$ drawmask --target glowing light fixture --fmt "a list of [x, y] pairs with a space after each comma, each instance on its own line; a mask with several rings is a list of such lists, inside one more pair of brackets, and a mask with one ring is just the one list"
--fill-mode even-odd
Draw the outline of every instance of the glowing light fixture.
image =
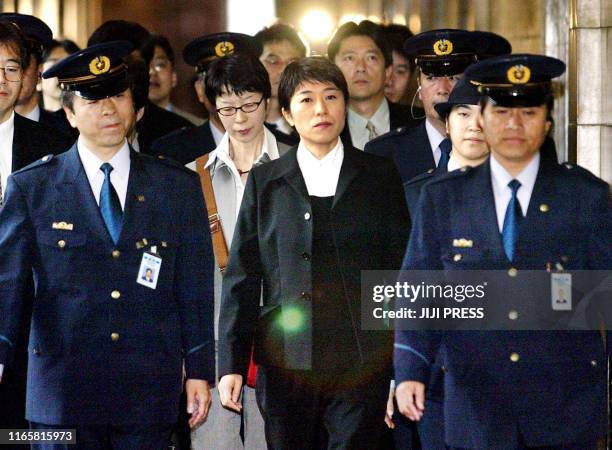
[[300, 23], [300, 28], [310, 41], [323, 41], [329, 37], [333, 29], [333, 20], [330, 14], [323, 10], [311, 10], [304, 15]]

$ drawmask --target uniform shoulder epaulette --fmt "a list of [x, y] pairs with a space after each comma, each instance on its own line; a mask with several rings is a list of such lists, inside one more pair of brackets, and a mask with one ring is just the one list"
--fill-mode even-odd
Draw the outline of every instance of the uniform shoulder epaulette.
[[409, 180], [404, 183], [405, 187], [410, 185], [421, 182], [426, 179], [432, 178], [436, 175], [435, 173], [435, 169], [429, 169], [429, 170], [416, 176]]
[[18, 171], [19, 173], [31, 170], [35, 168], [40, 167], [46, 165], [51, 162], [54, 158], [54, 154], [48, 154], [41, 158], [28, 165], [17, 171], [16, 170], [16, 174]]
[[469, 174], [471, 174], [474, 168], [470, 166], [464, 166], [459, 169], [448, 172], [434, 178], [430, 183], [437, 183], [446, 180], [452, 179], [461, 178]]
[[409, 128], [410, 127], [399, 127], [395, 129], [376, 137], [368, 142], [368, 144], [377, 142], [382, 141], [388, 138], [398, 136], [404, 134]]
[[574, 175], [602, 185], [606, 185], [607, 183], [596, 175], [587, 169], [578, 165], [569, 162], [565, 162], [560, 164], [562, 168], [564, 168], [566, 172], [570, 173]]

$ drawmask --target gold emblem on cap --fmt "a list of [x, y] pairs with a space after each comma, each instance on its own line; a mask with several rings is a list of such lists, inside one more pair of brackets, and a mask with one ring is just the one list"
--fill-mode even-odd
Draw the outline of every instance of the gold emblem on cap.
[[529, 67], [522, 65], [516, 65], [507, 70], [507, 78], [511, 83], [516, 84], [523, 84], [527, 83], [530, 79], [531, 73]]
[[106, 56], [98, 56], [91, 61], [89, 65], [90, 72], [94, 75], [100, 75], [105, 73], [109, 71], [111, 66], [110, 59]]
[[218, 43], [215, 47], [215, 54], [219, 57], [223, 57], [233, 53], [235, 48], [234, 46], [231, 42], [227, 41], [223, 41]]
[[446, 39], [442, 39], [437, 41], [436, 41], [433, 47], [435, 54], [439, 56], [443, 56], [451, 54], [453, 50], [453, 46], [452, 42]]

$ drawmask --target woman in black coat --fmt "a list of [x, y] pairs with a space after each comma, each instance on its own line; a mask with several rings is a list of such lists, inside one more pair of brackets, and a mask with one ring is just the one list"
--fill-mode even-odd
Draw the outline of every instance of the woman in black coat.
[[264, 418], [268, 445], [271, 449], [350, 448], [376, 448], [382, 430], [391, 372], [392, 336], [390, 331], [367, 331], [361, 326], [361, 270], [398, 270], [407, 243], [409, 224], [400, 178], [391, 162], [343, 145], [339, 136], [345, 124], [348, 91], [345, 79], [339, 69], [327, 59], [315, 57], [294, 62], [285, 69], [279, 87], [279, 98], [285, 119], [300, 133], [300, 143], [279, 159], [253, 169], [247, 182], [223, 284], [219, 329], [219, 391], [222, 405], [240, 411], [239, 393], [247, 370], [253, 340], [255, 344], [254, 360], [261, 366], [257, 382], [257, 399]]

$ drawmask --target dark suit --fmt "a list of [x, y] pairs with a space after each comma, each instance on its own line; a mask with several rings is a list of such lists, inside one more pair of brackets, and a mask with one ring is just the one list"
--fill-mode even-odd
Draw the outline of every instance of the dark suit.
[[[25, 394], [27, 363], [27, 345], [29, 329], [29, 322], [24, 320], [20, 326], [19, 335], [15, 344], [14, 361], [11, 367], [6, 367], [0, 387], [0, 428], [28, 428], [25, 419]], [[71, 144], [71, 138], [15, 113], [14, 126], [12, 164], [12, 172], [16, 171], [48, 154], [58, 154], [68, 149]], [[30, 280], [27, 288], [31, 298], [33, 292], [33, 284]], [[31, 301], [27, 301], [25, 306], [27, 310], [31, 310]]]
[[[446, 368], [444, 394], [446, 443], [454, 447], [473, 449], [499, 449], [570, 444], [583, 448], [607, 433], [607, 357], [600, 332], [532, 331], [452, 331], [396, 331], [395, 358], [396, 381], [414, 380], [428, 383], [431, 371], [431, 362], [441, 347]], [[527, 213], [521, 225], [512, 266], [519, 270], [544, 270], [547, 264], [562, 264], [567, 271], [612, 268], [612, 244], [609, 231], [612, 227], [609, 187], [584, 169], [567, 165], [560, 165], [543, 155]], [[516, 279], [504, 252], [498, 226], [492, 188], [490, 162], [475, 168], [452, 172], [431, 181], [423, 187], [403, 269], [444, 270], [484, 269], [509, 271], [509, 283]], [[453, 239], [464, 238], [473, 242], [473, 248], [455, 248]]]
[[[418, 125], [424, 119], [417, 119], [413, 118], [410, 106], [394, 103], [387, 100], [389, 107], [389, 111], [390, 133], [399, 128], [406, 127], [410, 128]], [[341, 138], [344, 145], [353, 145], [349, 127], [348, 120], [341, 134]], [[418, 117], [423, 116], [423, 110], [420, 108], [414, 108], [414, 114]], [[389, 133], [386, 133], [381, 136], [385, 136]]]
[[367, 152], [393, 160], [400, 175], [403, 183], [425, 172], [430, 169], [435, 169], [436, 165], [431, 146], [427, 133], [425, 124], [425, 120], [416, 126], [397, 129], [376, 138], [368, 143], [364, 150]]
[[137, 123], [136, 128], [138, 135], [139, 152], [147, 154], [152, 154], [152, 144], [157, 139], [183, 127], [193, 127], [193, 124], [186, 119], [176, 114], [166, 110], [148, 101], [144, 108], [144, 114], [141, 120]]
[[[34, 271], [36, 291], [31, 319], [26, 415], [31, 422], [53, 425], [171, 424], [177, 419], [184, 361], [188, 378], [214, 380], [212, 250], [201, 190], [197, 176], [180, 167], [131, 151], [131, 164], [122, 231], [117, 245], [113, 243], [102, 219], [75, 145], [70, 151], [34, 164], [11, 175], [4, 206], [0, 213], [0, 253], [8, 256], [0, 259], [0, 316], [5, 319], [0, 325], [0, 362], [5, 364], [16, 340], [30, 270]], [[162, 260], [156, 290], [135, 283], [143, 254], [154, 245]], [[69, 223], [71, 230], [53, 223]]]
[[278, 128], [275, 124], [267, 123], [266, 121], [265, 125], [273, 134], [278, 142], [290, 146], [290, 147], [298, 144], [300, 139], [298, 134], [294, 132], [291, 134], [287, 134], [278, 129]]
[[[382, 331], [364, 331], [359, 324], [361, 269], [392, 269], [397, 268], [406, 244], [408, 225], [400, 182], [391, 164], [381, 159], [347, 146], [335, 196], [330, 204], [331, 237], [336, 250], [321, 259], [331, 256], [336, 263], [323, 274], [341, 277], [334, 289], [340, 291], [340, 298], [329, 299], [345, 305], [337, 321], [350, 327], [339, 333], [335, 356], [327, 353], [329, 364], [322, 370], [315, 349], [320, 329], [315, 306], [329, 294], [313, 281], [318, 254], [312, 254], [317, 220], [297, 161], [295, 148], [277, 160], [253, 169], [247, 183], [224, 278], [219, 325], [219, 376], [234, 373], [246, 376], [253, 338], [255, 342], [254, 360], [262, 366], [263, 377], [258, 377], [258, 400], [266, 421], [266, 436], [270, 446], [272, 421], [282, 409], [291, 413], [291, 407], [283, 407], [283, 392], [294, 390], [295, 396], [305, 395], [302, 383], [295, 382], [295, 378], [317, 379], [316, 373], [338, 373], [339, 368], [353, 371], [354, 383], [368, 379], [371, 389], [364, 389], [363, 398], [373, 395], [372, 404], [380, 404], [379, 409], [368, 407], [377, 416], [373, 426], [373, 436], [384, 414], [385, 397], [388, 392], [389, 333]], [[271, 447], [306, 448], [309, 442], [302, 433], [302, 424], [322, 418], [310, 413], [308, 420], [298, 418], [299, 429], [277, 436], [284, 444]], [[299, 331], [279, 326], [287, 311], [299, 319]], [[351, 414], [339, 408], [336, 415], [328, 418], [331, 422], [351, 419]], [[263, 282], [263, 307], [259, 307], [261, 282]]]
[[171, 158], [184, 165], [189, 163], [201, 156], [214, 150], [216, 146], [212, 132], [210, 128], [211, 125], [207, 119], [202, 125], [185, 127], [174, 131], [165, 136], [163, 136], [154, 141], [151, 147], [152, 154], [165, 156]]

